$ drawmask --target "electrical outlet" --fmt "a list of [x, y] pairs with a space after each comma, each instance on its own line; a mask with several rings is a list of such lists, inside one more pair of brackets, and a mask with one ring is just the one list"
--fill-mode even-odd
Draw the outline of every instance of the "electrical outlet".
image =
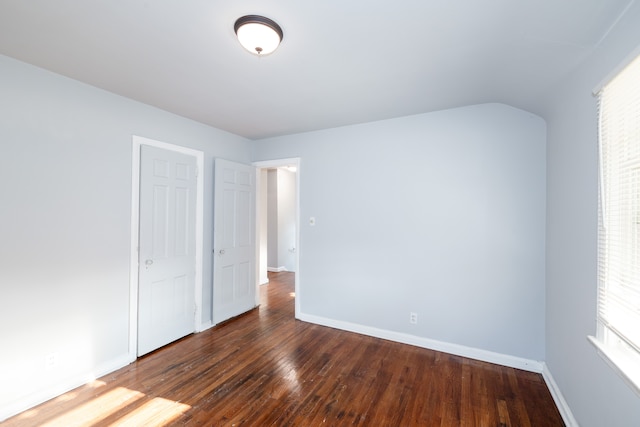
[[45, 368], [48, 369], [52, 369], [56, 367], [58, 363], [58, 357], [57, 353], [51, 353], [45, 356]]
[[418, 314], [414, 312], [410, 312], [409, 321], [410, 324], [417, 324], [418, 322]]

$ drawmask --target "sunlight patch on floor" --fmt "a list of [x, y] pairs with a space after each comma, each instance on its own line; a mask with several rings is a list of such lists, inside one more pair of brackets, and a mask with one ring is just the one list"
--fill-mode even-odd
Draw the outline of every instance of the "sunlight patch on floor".
[[[74, 391], [64, 394], [55, 399], [59, 406], [49, 412], [51, 417], [46, 423], [37, 424], [41, 427], [87, 427], [106, 422], [119, 426], [163, 426], [170, 423], [192, 408], [189, 405], [159, 397], [150, 398], [144, 393], [124, 387], [117, 387], [82, 403], [73, 403], [78, 394]], [[16, 420], [26, 423], [35, 416], [46, 417], [44, 413], [40, 414], [37, 407], [17, 415]], [[97, 389], [106, 385], [103, 381], [94, 381], [87, 386]]]
[[[78, 392], [72, 391], [61, 395], [53, 399], [52, 401], [58, 403], [62, 403], [66, 402], [71, 401], [76, 398]], [[27, 410], [21, 413], [16, 418], [25, 420], [37, 416], [40, 410], [36, 407]], [[106, 383], [99, 380], [95, 380], [85, 385], [91, 388], [97, 389], [106, 385]]]
[[89, 426], [108, 417], [112, 414], [123, 408], [144, 397], [146, 394], [122, 387], [118, 387], [109, 391], [67, 411], [42, 425], [42, 427], [83, 426]]
[[191, 408], [191, 406], [159, 397], [156, 397], [145, 403], [145, 404], [118, 420], [117, 426], [130, 426], [134, 427], [141, 426], [163, 426], [173, 421]]

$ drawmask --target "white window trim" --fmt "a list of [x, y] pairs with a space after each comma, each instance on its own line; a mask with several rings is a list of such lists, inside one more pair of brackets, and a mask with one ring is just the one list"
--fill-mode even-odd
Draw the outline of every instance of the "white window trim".
[[640, 397], [640, 365], [631, 360], [623, 354], [616, 352], [611, 348], [605, 344], [599, 339], [593, 336], [588, 336], [587, 339], [597, 350], [598, 355], [615, 371], [636, 394]]

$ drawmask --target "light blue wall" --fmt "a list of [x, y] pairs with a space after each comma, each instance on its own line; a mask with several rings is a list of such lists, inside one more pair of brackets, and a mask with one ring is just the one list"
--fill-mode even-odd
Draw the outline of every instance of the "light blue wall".
[[[97, 89], [31, 66], [0, 56], [0, 242], [0, 415], [26, 396], [44, 396], [75, 379], [82, 379], [125, 357], [128, 352], [132, 134], [205, 151], [205, 208], [203, 321], [211, 317], [212, 262], [211, 258], [213, 157], [217, 156], [246, 163], [250, 161], [249, 142], [244, 139]], [[58, 353], [58, 368], [45, 370], [45, 355]]]
[[557, 87], [548, 101], [546, 116], [548, 125], [547, 181], [548, 185], [547, 238], [547, 293], [546, 362], [577, 420], [582, 427], [619, 426], [640, 426], [640, 399], [597, 355], [595, 349], [586, 341], [586, 336], [595, 334], [596, 322], [597, 222], [597, 190], [598, 168], [597, 137], [597, 101], [591, 92], [630, 52], [637, 48], [640, 40], [640, 4], [636, 3], [627, 15], [599, 46], [589, 60]]
[[[253, 161], [301, 157], [300, 301], [303, 313], [540, 361], [544, 358], [545, 122], [537, 116], [501, 104], [488, 104], [258, 141], [254, 143]], [[419, 324], [409, 325], [409, 312], [418, 312]], [[314, 215], [317, 225], [310, 228], [308, 218]]]
[[280, 266], [278, 262], [278, 194], [278, 174], [276, 169], [267, 170], [267, 225], [268, 223], [267, 240], [268, 249], [267, 258], [267, 267], [273, 268], [277, 268]]
[[277, 171], [277, 218], [278, 246], [277, 250], [278, 256], [278, 261], [277, 266], [282, 266], [288, 271], [296, 272], [296, 190], [295, 186], [296, 182], [296, 173], [280, 167]]

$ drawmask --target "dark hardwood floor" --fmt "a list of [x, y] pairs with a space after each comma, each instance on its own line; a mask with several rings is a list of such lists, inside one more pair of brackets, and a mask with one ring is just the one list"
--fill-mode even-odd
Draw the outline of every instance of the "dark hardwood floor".
[[293, 273], [275, 273], [270, 275], [270, 285], [261, 287], [261, 307], [202, 333], [190, 336], [154, 352], [115, 372], [5, 421], [5, 426], [99, 426], [116, 425], [149, 426], [171, 425], [198, 426], [334, 426], [350, 425], [371, 426], [564, 426], [563, 422], [541, 375], [306, 323], [294, 319]]

